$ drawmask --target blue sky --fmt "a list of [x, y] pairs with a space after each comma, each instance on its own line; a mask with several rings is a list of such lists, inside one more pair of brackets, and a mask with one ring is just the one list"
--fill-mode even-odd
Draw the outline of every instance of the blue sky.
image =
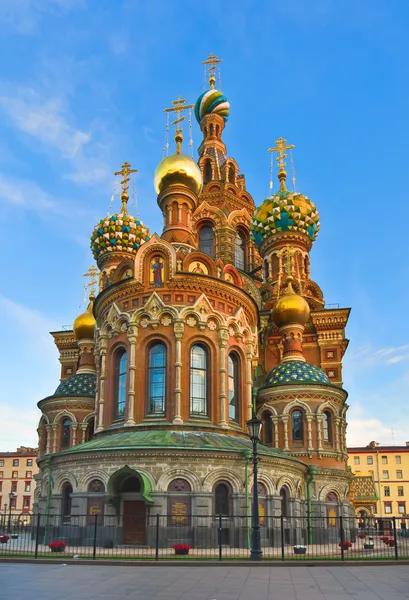
[[[384, 443], [401, 443], [409, 438], [408, 396], [409, 372], [407, 229], [409, 66], [407, 44], [409, 6], [405, 0], [292, 0], [226, 1], [210, 6], [196, 2], [141, 0], [1, 0], [0, 11], [0, 201], [3, 225], [0, 295], [2, 385], [0, 393], [0, 450], [36, 444], [37, 400], [53, 392], [59, 380], [59, 362], [49, 331], [70, 325], [83, 304], [83, 277], [92, 260], [88, 240], [95, 223], [108, 212], [114, 181], [112, 173], [126, 160], [138, 169], [137, 183], [140, 216], [152, 231], [162, 232], [162, 221], [152, 184], [153, 173], [162, 156], [165, 117], [162, 111], [179, 93], [193, 103], [204, 87], [202, 61], [212, 52], [222, 57], [222, 88], [231, 103], [231, 115], [224, 134], [229, 153], [237, 160], [257, 205], [268, 193], [269, 157], [266, 151], [280, 135], [295, 144], [297, 188], [315, 201], [321, 214], [321, 230], [312, 252], [312, 275], [324, 291], [326, 302], [353, 308], [347, 332], [351, 342], [345, 358], [344, 384], [349, 393], [349, 443], [366, 444], [372, 439]], [[200, 142], [200, 129], [194, 124], [195, 148]]]

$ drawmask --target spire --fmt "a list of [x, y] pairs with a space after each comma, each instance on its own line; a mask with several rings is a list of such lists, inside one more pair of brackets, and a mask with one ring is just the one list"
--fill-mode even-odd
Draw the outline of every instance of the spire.
[[122, 204], [121, 213], [127, 214], [127, 203], [129, 199], [128, 191], [130, 178], [129, 176], [131, 173], [135, 173], [138, 171], [135, 169], [131, 169], [131, 164], [125, 161], [122, 166], [120, 171], [114, 173], [115, 177], [116, 176], [122, 175], [121, 185], [122, 189], [121, 198]]
[[276, 159], [279, 170], [278, 174], [278, 178], [280, 182], [280, 189], [283, 190], [287, 189], [286, 186], [286, 181], [287, 173], [285, 169], [286, 164], [285, 160], [287, 157], [286, 150], [290, 150], [295, 147], [292, 143], [287, 145], [287, 140], [281, 137], [276, 140], [274, 147], [268, 149], [268, 152], [277, 153]]
[[292, 360], [298, 360], [305, 361], [302, 349], [302, 335], [306, 324], [310, 315], [310, 310], [307, 302], [302, 297], [295, 293], [292, 284], [293, 280], [293, 276], [289, 274], [286, 279], [287, 287], [286, 293], [279, 299], [273, 311], [273, 321], [278, 326], [282, 339], [284, 350], [282, 362], [286, 362]]

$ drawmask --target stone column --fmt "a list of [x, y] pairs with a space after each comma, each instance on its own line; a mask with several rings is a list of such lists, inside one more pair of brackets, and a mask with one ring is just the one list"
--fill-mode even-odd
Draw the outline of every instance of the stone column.
[[313, 417], [313, 416], [308, 414], [306, 415], [307, 423], [307, 436], [308, 452], [312, 452], [313, 451], [312, 440], [312, 427], [311, 425]]
[[76, 440], [77, 428], [77, 424], [73, 424], [72, 427], [72, 447], [76, 445], [77, 441]]
[[274, 447], [279, 448], [279, 440], [278, 421], [278, 416], [272, 415], [271, 418], [273, 423], [274, 429]]
[[283, 421], [284, 429], [284, 450], [289, 450], [288, 428], [288, 423], [289, 417], [288, 415], [282, 415], [281, 418], [282, 423]]
[[184, 321], [177, 319], [174, 324], [174, 331], [176, 343], [175, 352], [175, 414], [173, 420], [173, 424], [179, 425], [184, 423], [181, 417], [182, 389], [181, 385], [182, 377], [182, 341], [184, 330]]
[[229, 338], [228, 328], [224, 327], [220, 327], [218, 330], [218, 340], [220, 351], [219, 376], [220, 392], [220, 426], [224, 428], [228, 428], [227, 415], [228, 415], [226, 383], [226, 375], [227, 371], [226, 366], [227, 362], [226, 349]]
[[46, 453], [48, 454], [50, 453], [51, 445], [51, 441], [52, 429], [51, 425], [46, 425]]
[[134, 413], [135, 397], [135, 382], [136, 360], [136, 344], [138, 333], [138, 327], [129, 326], [128, 331], [128, 337], [130, 350], [128, 372], [128, 417], [125, 426], [133, 426], [135, 423]]
[[252, 362], [254, 351], [253, 341], [246, 341], [245, 347], [246, 349], [246, 385], [247, 407], [247, 416], [246, 421], [252, 418], [253, 409], [252, 386]]
[[100, 334], [100, 365], [99, 398], [99, 404], [98, 409], [96, 412], [98, 423], [96, 431], [97, 433], [104, 430], [104, 416], [105, 394], [106, 366], [106, 359], [108, 340], [108, 336], [105, 334]]
[[320, 452], [323, 448], [322, 444], [323, 440], [323, 432], [322, 430], [323, 416], [324, 415], [320, 414], [316, 416], [317, 428], [317, 437], [318, 449]]
[[57, 442], [58, 424], [53, 423], [51, 427], [52, 427], [52, 438], [53, 436], [52, 445], [52, 451], [54, 454], [57, 450]]
[[86, 430], [89, 425], [88, 423], [82, 424], [81, 423], [81, 428], [82, 432], [81, 437], [81, 443], [85, 443]]

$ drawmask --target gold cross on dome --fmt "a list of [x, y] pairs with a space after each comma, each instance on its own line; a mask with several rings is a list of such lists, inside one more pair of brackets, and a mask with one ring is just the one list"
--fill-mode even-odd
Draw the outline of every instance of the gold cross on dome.
[[[205, 65], [205, 80], [206, 78], [206, 69], [209, 76], [209, 80], [211, 88], [213, 89], [215, 84], [216, 79], [215, 77], [216, 65], [222, 63], [222, 60], [218, 58], [215, 54], [210, 54], [206, 60], [201, 63]], [[219, 78], [219, 86], [220, 84], [220, 77]], [[218, 74], [220, 75], [220, 70]]]
[[194, 106], [193, 104], [189, 105], [186, 104], [187, 100], [178, 95], [176, 99], [171, 102], [172, 107], [164, 109], [164, 113], [176, 112], [176, 119], [171, 123], [173, 126], [177, 125], [187, 118], [184, 116], [178, 116], [184, 111], [193, 108]]
[[295, 147], [292, 143], [287, 145], [287, 140], [281, 137], [276, 140], [274, 147], [268, 149], [268, 152], [276, 152], [277, 154], [276, 160], [278, 166], [280, 170], [284, 170], [285, 166], [286, 166], [285, 159], [287, 157], [286, 150], [292, 149]]
[[132, 173], [136, 173], [138, 169], [131, 169], [131, 164], [127, 162], [124, 162], [122, 166], [120, 171], [114, 173], [115, 177], [116, 176], [122, 175], [121, 185], [122, 187], [123, 193], [127, 193], [129, 186], [130, 177], [128, 176]]
[[92, 265], [88, 270], [87, 272], [83, 274], [83, 277], [90, 281], [87, 281], [84, 286], [87, 290], [88, 288], [89, 296], [94, 295], [95, 295], [95, 288], [99, 279], [99, 272], [95, 265]]

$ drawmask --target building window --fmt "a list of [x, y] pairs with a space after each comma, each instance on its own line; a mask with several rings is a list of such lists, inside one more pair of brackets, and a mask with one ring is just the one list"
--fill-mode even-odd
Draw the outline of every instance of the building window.
[[388, 464], [388, 457], [386, 456], [382, 456], [381, 459], [382, 464]]
[[302, 412], [298, 410], [294, 410], [292, 413], [292, 441], [298, 442], [299, 441], [303, 441], [303, 416]]
[[4, 478], [3, 477], [3, 471], [0, 471], [0, 479]]
[[384, 486], [384, 495], [385, 497], [389, 497], [390, 495], [390, 487], [388, 486]]
[[12, 474], [12, 478], [14, 479], [18, 479], [18, 473], [17, 471], [13, 471]]
[[25, 485], [25, 492], [30, 492], [31, 490], [31, 482], [26, 482]]
[[0, 466], [3, 467], [4, 467], [4, 460], [0, 460]]
[[355, 465], [359, 465], [360, 463], [360, 458], [359, 456], [355, 456], [354, 459], [354, 463]]
[[389, 479], [389, 471], [387, 470], [383, 470], [382, 475], [383, 479]]
[[27, 459], [26, 467], [27, 466], [32, 466], [33, 464], [33, 460], [31, 459]]
[[223, 516], [230, 516], [230, 507], [231, 489], [229, 483], [218, 483], [215, 488], [215, 514]]
[[395, 463], [397, 464], [401, 464], [401, 456], [395, 456]]
[[71, 427], [71, 423], [70, 419], [67, 418], [63, 420], [62, 425], [62, 430], [61, 449], [65, 449], [70, 447], [70, 439]]
[[372, 465], [373, 463], [373, 457], [371, 456], [367, 456], [367, 465]]
[[2, 482], [0, 482], [0, 492], [2, 492]]
[[236, 234], [235, 241], [235, 266], [239, 269], [244, 271], [246, 264], [246, 237], [244, 233], [239, 229]]
[[30, 497], [28, 496], [24, 496], [23, 499], [23, 509], [29, 509], [30, 507]]
[[127, 369], [127, 354], [126, 350], [122, 349], [117, 353], [116, 358], [116, 387], [115, 394], [116, 398], [115, 407], [115, 419], [123, 419], [125, 415], [126, 397]]
[[71, 496], [73, 492], [73, 489], [71, 484], [67, 482], [63, 485], [62, 490], [62, 513], [65, 520], [71, 516]]
[[238, 421], [239, 419], [239, 390], [240, 386], [239, 373], [239, 358], [236, 353], [231, 353], [228, 357], [228, 391], [229, 413], [229, 420]]
[[392, 503], [390, 502], [385, 502], [384, 505], [384, 510], [385, 514], [391, 514], [392, 512]]
[[401, 479], [403, 478], [403, 474], [402, 470], [396, 470], [396, 477], [397, 479]]
[[401, 497], [404, 496], [404, 490], [403, 486], [398, 486], [397, 489], [397, 495]]
[[28, 479], [32, 478], [32, 471], [26, 471], [26, 479]]
[[11, 485], [11, 492], [16, 493], [17, 491], [17, 482], [12, 482]]
[[211, 162], [210, 160], [206, 160], [204, 163], [204, 183], [208, 183], [212, 178], [212, 169]]
[[288, 490], [285, 486], [283, 487], [282, 487], [280, 491], [281, 505], [281, 512], [284, 517], [288, 517], [288, 505], [289, 495]]
[[15, 459], [13, 461], [13, 465], [11, 466], [15, 467], [18, 467], [19, 465], [19, 459]]
[[166, 347], [161, 343], [157, 343], [149, 348], [148, 375], [148, 414], [165, 414], [166, 382]]
[[398, 513], [402, 515], [406, 513], [405, 503], [403, 502], [399, 502], [398, 505]]
[[95, 420], [96, 419], [92, 418], [90, 419], [89, 419], [86, 431], [85, 437], [85, 441], [87, 442], [91, 440], [94, 434], [95, 424]]
[[190, 366], [190, 410], [191, 414], [204, 416], [207, 415], [207, 354], [206, 349], [201, 345], [197, 344], [191, 347]]
[[262, 427], [262, 433], [264, 440], [264, 444], [267, 446], [272, 446], [273, 442], [273, 424], [271, 416], [271, 413], [267, 412], [265, 412], [262, 417], [263, 426]]
[[15, 495], [10, 501], [10, 508], [15, 509], [17, 505], [17, 498]]
[[209, 224], [202, 226], [199, 231], [199, 251], [204, 253], [214, 259], [214, 236], [213, 227]]
[[331, 435], [332, 431], [331, 420], [331, 414], [328, 410], [323, 413], [323, 432], [324, 442], [330, 443], [332, 441], [332, 437]]

